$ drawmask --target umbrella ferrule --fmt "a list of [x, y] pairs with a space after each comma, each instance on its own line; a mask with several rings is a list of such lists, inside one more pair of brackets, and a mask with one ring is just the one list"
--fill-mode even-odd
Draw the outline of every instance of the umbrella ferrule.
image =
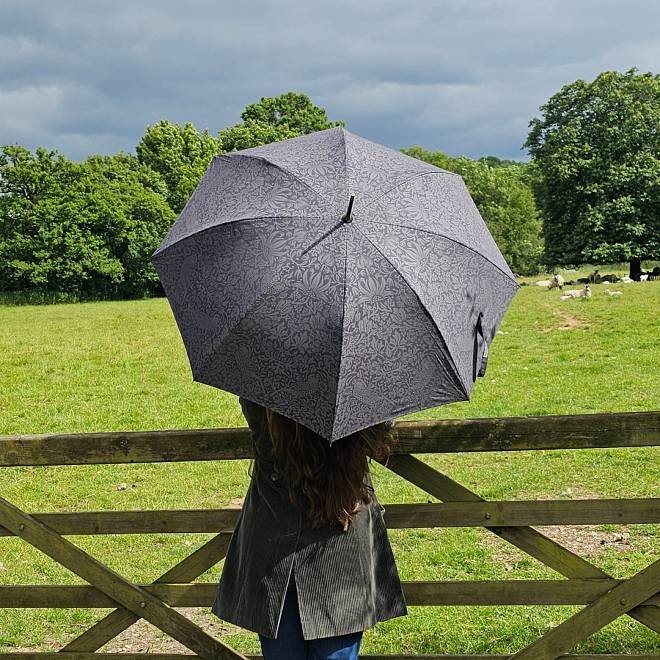
[[350, 198], [347, 211], [345, 215], [342, 218], [342, 222], [348, 223], [352, 222], [352, 218], [351, 214], [354, 200], [354, 195], [351, 195]]

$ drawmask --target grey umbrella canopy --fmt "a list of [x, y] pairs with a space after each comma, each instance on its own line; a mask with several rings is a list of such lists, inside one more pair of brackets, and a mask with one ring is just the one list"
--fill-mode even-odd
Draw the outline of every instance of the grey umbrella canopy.
[[194, 381], [220, 388], [270, 408], [303, 424], [331, 442], [386, 419], [468, 398], [477, 377], [485, 372], [488, 347], [519, 285], [483, 221], [461, 177], [336, 127], [280, 142], [215, 157], [178, 219], [151, 258], [166, 293], [187, 352]]

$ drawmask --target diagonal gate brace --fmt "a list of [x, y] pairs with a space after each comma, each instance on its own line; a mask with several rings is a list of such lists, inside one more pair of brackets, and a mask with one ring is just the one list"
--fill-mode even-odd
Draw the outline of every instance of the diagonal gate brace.
[[542, 660], [555, 659], [569, 650], [575, 645], [623, 614], [628, 610], [651, 597], [660, 590], [660, 558], [632, 577], [614, 587], [569, 618], [520, 651], [511, 656], [511, 660]]
[[[491, 532], [508, 541], [554, 570], [569, 578], [612, 578], [609, 574], [569, 550], [532, 527], [526, 526], [515, 527], [511, 526], [484, 526]], [[380, 462], [395, 473], [437, 498], [446, 502], [473, 501], [486, 501], [468, 488], [441, 473], [424, 462], [409, 454], [395, 454], [390, 457], [387, 463]], [[639, 604], [625, 613], [655, 632], [660, 633], [660, 608], [653, 605]]]
[[[199, 576], [225, 556], [231, 535], [231, 532], [221, 532], [160, 576], [152, 584], [190, 582]], [[141, 618], [134, 613], [124, 608], [120, 608], [111, 612], [77, 637], [66, 644], [59, 652], [92, 652], [96, 651]]]
[[206, 660], [248, 660], [244, 656], [211, 636], [177, 611], [152, 594], [134, 584], [63, 537], [51, 528], [0, 496], [0, 524], [88, 582], [139, 617], [145, 619]]

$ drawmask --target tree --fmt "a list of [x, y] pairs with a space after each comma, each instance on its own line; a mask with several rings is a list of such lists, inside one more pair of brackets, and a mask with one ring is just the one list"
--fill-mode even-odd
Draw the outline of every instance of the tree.
[[262, 98], [259, 102], [247, 105], [241, 115], [241, 122], [220, 131], [216, 139], [206, 129], [200, 132], [189, 121], [182, 125], [163, 120], [147, 128], [136, 149], [139, 161], [161, 175], [167, 184], [167, 199], [172, 209], [177, 213], [181, 211], [201, 179], [214, 155], [253, 147], [344, 124], [341, 122], [330, 122], [324, 109], [314, 105], [306, 94], [289, 92], [276, 97]]
[[264, 97], [258, 102], [247, 106], [241, 114], [242, 122], [221, 131], [218, 135], [220, 150], [224, 152], [239, 150], [286, 139], [345, 124], [341, 121], [329, 122], [325, 109], [314, 105], [306, 94], [289, 92], [276, 97]]
[[546, 264], [619, 261], [634, 258], [654, 258], [660, 254], [660, 77], [649, 73], [640, 74], [633, 68], [624, 73], [609, 71], [602, 73], [591, 83], [580, 79], [564, 87], [539, 108], [543, 116], [530, 120], [530, 131], [524, 146], [528, 148], [539, 175], [535, 188], [542, 215]]
[[111, 281], [122, 276], [120, 266], [95, 235], [93, 223], [85, 211], [84, 197], [69, 194], [79, 185], [84, 173], [82, 165], [67, 160], [60, 154], [40, 148], [33, 154], [23, 147], [4, 146], [0, 159], [0, 289], [7, 290], [33, 289], [56, 290], [81, 290], [83, 279], [101, 278]]
[[167, 199], [174, 212], [180, 212], [199, 182], [214, 155], [220, 151], [219, 143], [206, 129], [200, 133], [189, 121], [182, 125], [162, 120], [155, 125], [148, 126], [136, 149], [138, 160], [160, 174], [166, 183], [168, 191]]
[[519, 164], [518, 162], [513, 160], [507, 159], [501, 159], [495, 156], [491, 156], [480, 157], [477, 162], [482, 162], [487, 164], [493, 167], [504, 167], [515, 166]]
[[461, 175], [465, 181], [466, 185], [500, 250], [513, 271], [523, 274], [533, 274], [538, 272], [542, 248], [540, 233], [541, 226], [532, 190], [526, 180], [528, 176], [525, 164], [511, 164], [493, 167], [486, 162], [472, 160], [466, 157], [453, 158], [439, 151], [429, 152], [417, 146], [401, 150], [408, 155]]
[[160, 281], [151, 263], [150, 257], [174, 222], [176, 215], [167, 203], [167, 186], [161, 176], [129, 154], [121, 153], [113, 156], [92, 156], [85, 163], [98, 209], [106, 230], [103, 235], [113, 254], [121, 263], [123, 276], [121, 282], [115, 288], [114, 296], [139, 297], [162, 290]]
[[5, 146], [0, 154], [0, 290], [25, 290], [64, 291], [86, 297], [138, 296], [157, 291], [159, 284], [148, 258], [174, 220], [174, 216], [163, 196], [167, 189], [160, 176], [128, 154], [113, 156], [93, 156], [83, 163], [69, 161], [57, 152], [39, 148], [33, 153], [21, 147]]

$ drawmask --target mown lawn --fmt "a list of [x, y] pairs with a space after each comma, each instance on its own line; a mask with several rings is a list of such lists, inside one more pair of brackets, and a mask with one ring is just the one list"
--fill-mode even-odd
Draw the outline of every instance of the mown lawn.
[[[135, 301], [28, 306], [0, 306], [0, 434], [243, 426], [244, 422], [235, 396], [192, 381], [185, 351], [166, 299]], [[559, 292], [532, 287], [521, 287], [494, 341], [486, 378], [477, 380], [472, 401], [412, 414], [403, 419], [452, 418], [660, 410], [658, 327], [660, 281], [622, 285], [594, 285], [592, 299], [559, 302]], [[1, 468], [0, 495], [29, 511], [221, 507], [246, 493], [249, 461], [39, 468]], [[660, 480], [660, 451], [657, 447], [625, 449], [419, 455], [422, 459], [488, 499], [612, 497], [657, 497]], [[580, 607], [411, 607], [409, 616], [381, 623], [364, 634], [362, 653], [514, 653]], [[532, 579], [561, 577], [483, 529], [454, 528], [433, 530], [390, 530], [390, 536], [402, 580]], [[616, 577], [629, 577], [658, 557], [660, 525], [601, 526], [545, 531]], [[75, 542], [133, 580], [149, 582], [213, 535], [181, 535], [70, 537]], [[109, 610], [0, 610], [0, 650], [57, 648]], [[15, 538], [0, 538], [0, 584], [82, 583], [79, 579]], [[629, 617], [621, 617], [572, 651], [587, 653], [646, 653], [660, 651], [660, 637]], [[437, 501], [375, 463], [371, 470], [382, 502]], [[244, 653], [260, 653], [257, 636], [223, 623], [202, 609], [193, 613], [195, 620]], [[146, 631], [150, 651], [173, 647], [158, 643], [151, 627], [144, 625], [125, 638], [125, 649], [139, 650], [139, 631]], [[200, 577], [199, 581], [218, 581], [222, 563]], [[618, 298], [605, 295], [605, 288], [624, 292]], [[591, 269], [563, 274], [574, 279]], [[601, 265], [600, 272], [609, 272], [615, 267]]]

